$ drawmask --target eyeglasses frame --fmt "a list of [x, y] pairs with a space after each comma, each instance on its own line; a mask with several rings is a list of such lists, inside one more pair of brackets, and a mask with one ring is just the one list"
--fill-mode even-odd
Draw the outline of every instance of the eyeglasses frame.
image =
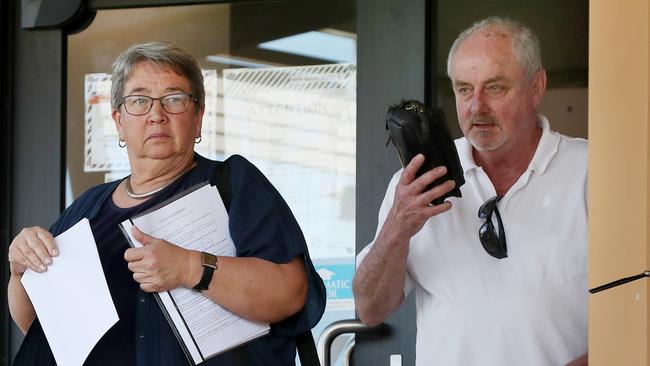
[[[118, 104], [118, 108], [123, 105], [125, 107], [125, 111], [130, 115], [137, 116], [141, 116], [146, 114], [150, 112], [153, 107], [154, 102], [157, 101], [161, 104], [162, 109], [167, 113], [172, 114], [181, 114], [187, 112], [190, 107], [189, 103], [185, 110], [181, 112], [171, 112], [167, 110], [165, 106], [162, 102], [163, 99], [174, 95], [183, 95], [189, 97], [190, 102], [198, 103], [199, 102], [198, 98], [194, 95], [190, 93], [176, 92], [177, 93], [172, 93], [158, 97], [153, 97], [145, 95], [135, 94], [125, 96], [121, 97], [120, 103]], [[127, 108], [125, 102], [126, 98], [130, 97], [142, 97], [150, 99], [151, 103], [148, 110], [144, 113], [138, 114], [131, 113]]]

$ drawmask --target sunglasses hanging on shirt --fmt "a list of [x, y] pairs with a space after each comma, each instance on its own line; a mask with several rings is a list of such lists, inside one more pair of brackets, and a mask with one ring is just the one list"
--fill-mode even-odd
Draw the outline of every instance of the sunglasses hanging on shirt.
[[[503, 195], [498, 195], [491, 198], [481, 205], [478, 211], [478, 218], [486, 220], [479, 229], [479, 236], [481, 244], [488, 254], [498, 259], [502, 259], [507, 257], [507, 250], [505, 234], [502, 220], [496, 204], [502, 199]], [[493, 212], [495, 214], [498, 227], [498, 235], [495, 229], [492, 219]]]

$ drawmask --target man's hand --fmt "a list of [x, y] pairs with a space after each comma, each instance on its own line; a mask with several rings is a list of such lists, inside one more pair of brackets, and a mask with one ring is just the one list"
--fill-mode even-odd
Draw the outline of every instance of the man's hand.
[[353, 291], [358, 315], [365, 324], [373, 326], [382, 322], [398, 308], [404, 299], [403, 289], [405, 278], [407, 256], [411, 237], [421, 230], [427, 220], [431, 217], [451, 209], [451, 203], [447, 202], [437, 205], [429, 205], [433, 200], [442, 196], [454, 188], [455, 182], [451, 180], [427, 190], [428, 186], [446, 173], [446, 167], [437, 167], [416, 178], [416, 174], [424, 162], [424, 156], [419, 154], [405, 167], [396, 186], [393, 203], [372, 248], [359, 266], [353, 281]]
[[161, 239], [155, 238], [141, 232], [135, 225], [132, 230], [134, 238], [144, 245], [142, 248], [130, 248], [125, 251], [124, 258], [128, 263], [128, 267], [133, 273], [133, 279], [140, 284], [140, 288], [146, 292], [157, 292], [166, 291], [180, 287], [192, 287], [191, 281], [194, 267], [200, 267], [200, 253], [179, 247]]
[[451, 206], [451, 202], [444, 202], [438, 205], [429, 205], [433, 200], [452, 190], [455, 186], [455, 181], [449, 180], [426, 191], [426, 187], [442, 176], [447, 172], [446, 167], [442, 166], [433, 169], [416, 178], [416, 174], [424, 162], [423, 154], [417, 154], [404, 169], [396, 187], [393, 205], [385, 221], [390, 225], [392, 230], [399, 232], [401, 237], [410, 238], [421, 230], [425, 222], [431, 217], [449, 210]]

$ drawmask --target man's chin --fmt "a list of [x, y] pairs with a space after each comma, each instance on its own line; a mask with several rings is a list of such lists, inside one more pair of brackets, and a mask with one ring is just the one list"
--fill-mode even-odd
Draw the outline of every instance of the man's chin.
[[503, 141], [498, 140], [494, 136], [488, 137], [474, 136], [470, 135], [468, 139], [475, 150], [482, 152], [489, 152], [497, 150], [502, 144], [503, 146]]

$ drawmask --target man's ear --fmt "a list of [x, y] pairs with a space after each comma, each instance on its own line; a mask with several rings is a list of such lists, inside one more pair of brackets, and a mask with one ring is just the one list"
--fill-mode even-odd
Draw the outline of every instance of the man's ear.
[[533, 77], [532, 85], [533, 91], [533, 102], [535, 109], [540, 104], [543, 98], [546, 88], [547, 82], [547, 78], [546, 71], [543, 69], [538, 70]]

